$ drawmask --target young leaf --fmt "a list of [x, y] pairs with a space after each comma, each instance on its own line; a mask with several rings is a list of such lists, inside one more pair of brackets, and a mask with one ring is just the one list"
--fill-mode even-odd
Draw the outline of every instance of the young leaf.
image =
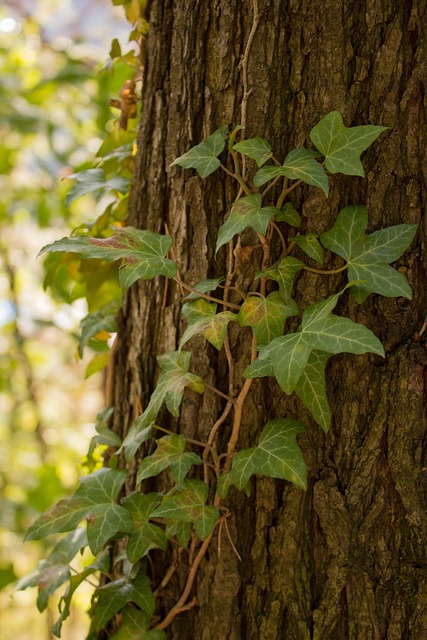
[[79, 236], [75, 238], [64, 238], [42, 248], [39, 254], [57, 252], [74, 253], [84, 258], [96, 258], [105, 260], [109, 262], [113, 262], [122, 259], [122, 264], [119, 273], [119, 280], [122, 288], [127, 289], [138, 279], [151, 279], [158, 275], [163, 275], [170, 278], [174, 277], [176, 273], [176, 263], [164, 257], [172, 245], [172, 239], [168, 236], [164, 236], [144, 230], [139, 230], [132, 227], [124, 227], [116, 230], [116, 234], [108, 238], [97, 238], [86, 236]]
[[142, 443], [151, 436], [151, 426], [164, 402], [172, 415], [178, 416], [184, 390], [186, 386], [198, 393], [204, 393], [204, 383], [202, 378], [188, 372], [191, 358], [191, 352], [174, 351], [160, 356], [157, 359], [162, 368], [162, 372], [160, 376], [156, 387], [144, 412], [133, 424], [122, 445], [127, 460], [130, 461]]
[[71, 573], [69, 566], [70, 562], [81, 548], [87, 546], [87, 539], [86, 530], [79, 528], [74, 531], [63, 538], [53, 549], [49, 555], [38, 563], [36, 569], [18, 581], [16, 585], [16, 590], [24, 590], [29, 587], [38, 586], [39, 590], [37, 601], [37, 607], [40, 612], [46, 608], [50, 595], [65, 582], [70, 579]]
[[78, 352], [80, 359], [83, 355], [84, 347], [90, 339], [95, 337], [101, 332], [113, 333], [113, 332], [117, 331], [117, 313], [119, 306], [118, 302], [113, 301], [106, 304], [96, 311], [87, 315], [81, 322], [81, 333], [79, 341]]
[[288, 241], [293, 242], [299, 246], [308, 256], [312, 258], [317, 262], [321, 264], [323, 263], [323, 249], [317, 238], [317, 234], [309, 233], [304, 236], [300, 236], [290, 237]]
[[138, 469], [137, 480], [137, 484], [144, 479], [157, 475], [169, 466], [173, 477], [177, 484], [181, 484], [193, 464], [199, 465], [202, 461], [200, 457], [196, 454], [191, 452], [185, 452], [186, 440], [185, 436], [181, 434], [168, 435], [156, 440], [157, 448], [153, 455], [145, 457]]
[[341, 114], [336, 110], [327, 115], [311, 130], [310, 139], [325, 157], [325, 167], [334, 174], [339, 172], [348, 175], [364, 176], [364, 171], [359, 155], [370, 146], [387, 127], [368, 125], [348, 128], [344, 126]]
[[273, 478], [288, 480], [305, 490], [307, 486], [307, 471], [301, 451], [296, 440], [297, 434], [306, 429], [300, 421], [288, 419], [274, 419], [265, 425], [260, 436], [258, 446], [238, 452], [233, 459], [231, 473], [233, 481], [238, 489], [245, 489], [248, 485], [251, 476], [255, 474]]
[[165, 496], [162, 501], [161, 505], [150, 514], [150, 517], [157, 517], [193, 523], [197, 534], [202, 541], [209, 536], [219, 517], [219, 513], [216, 508], [205, 504], [209, 493], [209, 488], [207, 484], [198, 480], [186, 480], [184, 483], [184, 488], [171, 495]]
[[204, 299], [200, 298], [192, 302], [185, 304], [182, 309], [183, 315], [187, 322], [188, 326], [181, 339], [180, 346], [181, 347], [196, 334], [200, 333], [214, 346], [219, 350], [222, 348], [226, 333], [229, 321], [237, 320], [237, 315], [229, 311], [224, 311], [217, 314], [216, 311], [217, 307], [217, 303], [211, 303]]
[[256, 137], [251, 139], [245, 140], [234, 145], [234, 150], [255, 160], [258, 166], [261, 167], [267, 160], [271, 158], [273, 154], [271, 145], [265, 140], [259, 137]]
[[220, 161], [218, 157], [224, 149], [225, 143], [228, 133], [227, 127], [221, 127], [205, 140], [201, 143], [194, 147], [174, 161], [170, 166], [179, 165], [188, 168], [193, 168], [197, 170], [201, 178], [205, 178], [216, 170], [220, 165]]
[[295, 387], [295, 392], [310, 412], [313, 417], [320, 426], [327, 432], [331, 423], [331, 413], [328, 401], [326, 390], [325, 371], [327, 362], [331, 356], [330, 354], [318, 351], [312, 351], [310, 355], [305, 368]]
[[329, 190], [328, 178], [322, 166], [315, 158], [320, 155], [316, 152], [303, 148], [299, 148], [291, 151], [286, 157], [282, 166], [270, 167], [262, 167], [257, 173], [254, 178], [254, 186], [259, 187], [277, 176], [285, 176], [293, 180], [299, 179], [311, 185], [321, 188], [327, 197]]
[[97, 200], [112, 191], [117, 191], [123, 194], [128, 192], [130, 180], [127, 178], [116, 176], [107, 180], [103, 169], [96, 168], [83, 171], [70, 175], [69, 178], [75, 179], [75, 183], [71, 188], [66, 197], [66, 206], [68, 207], [73, 201], [86, 194], [92, 193]]
[[248, 296], [240, 309], [238, 322], [240, 326], [251, 326], [259, 344], [267, 344], [273, 339], [283, 334], [286, 318], [297, 315], [299, 310], [296, 304], [292, 299], [285, 303], [280, 292], [276, 291], [270, 294], [265, 298], [257, 296]]
[[[369, 329], [348, 319], [332, 315], [331, 312], [335, 307], [341, 292], [323, 301], [313, 304], [306, 308], [303, 314], [302, 321], [297, 333], [292, 333], [275, 339], [267, 345], [259, 347], [259, 359], [269, 361], [278, 382], [285, 393], [290, 394], [295, 390], [313, 350], [326, 352], [332, 354], [347, 352], [357, 354], [369, 352], [384, 356], [384, 350], [381, 343]], [[245, 377], [259, 377], [259, 368], [263, 362], [257, 364], [257, 360], [245, 370]]]
[[160, 502], [160, 495], [156, 493], [143, 494], [139, 492], [134, 492], [122, 500], [122, 506], [129, 511], [133, 522], [133, 530], [129, 537], [126, 548], [126, 554], [130, 562], [134, 564], [150, 550], [154, 548], [166, 549], [167, 543], [167, 539], [163, 529], [153, 524], [149, 523], [149, 514]]
[[150, 617], [145, 612], [130, 606], [126, 606], [122, 613], [122, 623], [120, 628], [111, 638], [111, 640], [166, 640], [167, 637], [164, 631], [156, 629], [149, 629], [150, 625]]
[[301, 226], [301, 217], [295, 208], [292, 203], [288, 202], [282, 206], [279, 213], [276, 214], [276, 222], [285, 222], [291, 226], [298, 228]]
[[327, 248], [343, 258], [349, 263], [348, 274], [349, 281], [359, 281], [352, 288], [352, 293], [358, 303], [363, 302], [370, 293], [376, 293], [388, 297], [400, 296], [411, 299], [412, 295], [411, 289], [405, 277], [388, 265], [400, 257], [408, 247], [412, 241], [417, 229], [417, 225], [403, 224], [394, 226], [379, 230], [369, 235], [365, 234], [368, 222], [367, 208], [363, 206], [350, 206], [341, 210], [334, 225], [331, 229], [320, 236], [321, 243]]
[[291, 256], [288, 256], [279, 261], [276, 267], [271, 267], [256, 274], [256, 278], [262, 277], [266, 277], [275, 281], [279, 284], [279, 290], [281, 294], [286, 302], [291, 299], [295, 277], [298, 272], [305, 266], [303, 262]]
[[108, 549], [105, 549], [90, 566], [85, 568], [82, 572], [71, 576], [67, 591], [61, 599], [59, 604], [60, 616], [52, 628], [52, 633], [57, 637], [61, 636], [62, 623], [67, 619], [70, 614], [71, 603], [73, 595], [82, 582], [88, 578], [92, 574], [99, 571], [104, 573], [108, 573], [110, 566], [110, 554]]
[[60, 501], [36, 520], [27, 531], [25, 539], [30, 540], [42, 539], [48, 535], [75, 529], [84, 518], [87, 522], [87, 533], [89, 545], [93, 554], [97, 555], [107, 540], [113, 536], [119, 531], [129, 531], [132, 526], [132, 521], [128, 512], [122, 507], [116, 504], [115, 501], [127, 476], [127, 471], [103, 468], [80, 479], [80, 486], [73, 495]]
[[216, 247], [216, 251], [234, 237], [234, 235], [241, 233], [246, 227], [250, 227], [259, 233], [265, 235], [270, 219], [280, 211], [277, 208], [272, 206], [262, 207], [262, 196], [258, 193], [240, 198], [233, 206], [229, 216], [225, 223], [219, 229]]
[[133, 582], [128, 581], [125, 577], [109, 583], [104, 586], [97, 589], [96, 594], [98, 598], [91, 627], [95, 632], [99, 632], [113, 616], [117, 612], [124, 608], [127, 603], [132, 602], [139, 606], [149, 617], [153, 614], [155, 607], [154, 597], [151, 591], [149, 577], [141, 573]]

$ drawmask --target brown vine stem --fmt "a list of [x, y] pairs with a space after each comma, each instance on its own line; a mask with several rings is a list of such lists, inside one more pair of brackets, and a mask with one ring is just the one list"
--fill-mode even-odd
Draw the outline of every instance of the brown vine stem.
[[218, 389], [216, 387], [212, 386], [205, 381], [204, 382], [205, 387], [218, 395], [231, 402], [234, 404], [236, 401], [235, 399], [222, 392]]
[[[260, 15], [258, 3], [258, 0], [252, 0], [253, 12], [253, 17], [251, 29], [246, 44], [243, 57], [241, 61], [242, 76], [243, 94], [241, 105], [241, 128], [240, 142], [245, 139], [248, 100], [253, 90], [249, 89], [248, 74], [249, 61], [252, 45], [260, 20]], [[244, 179], [246, 176], [246, 161], [245, 156], [243, 156], [242, 163], [242, 173]]]
[[325, 275], [332, 275], [340, 273], [344, 271], [350, 266], [346, 263], [346, 264], [339, 268], [331, 270], [323, 270], [310, 267], [306, 266], [303, 267], [303, 269], [314, 273]]
[[[208, 474], [207, 457], [210, 451], [212, 450], [217, 432], [220, 427], [225, 421], [233, 405], [233, 401], [229, 400], [226, 405], [223, 412], [214, 425], [211, 430], [209, 436], [207, 443], [207, 447], [204, 449], [202, 458], [204, 467], [204, 480], [207, 484]], [[218, 472], [218, 469], [215, 471]]]
[[282, 249], [284, 254], [286, 254], [287, 250], [286, 240], [285, 239], [280, 229], [277, 225], [272, 219], [270, 222], [271, 225], [275, 230], [279, 236], [282, 244]]
[[[151, 427], [157, 430], [161, 431], [169, 435], [177, 435], [176, 433], [165, 428], [154, 424]], [[207, 444], [197, 440], [190, 438], [186, 436], [186, 441], [188, 442], [196, 445], [205, 448], [208, 446]]]
[[199, 297], [212, 301], [235, 310], [240, 311], [240, 307], [239, 306], [214, 297], [204, 293], [199, 292], [199, 291], [183, 282], [179, 277], [175, 276], [173, 280], [190, 292], [195, 294]]
[[[200, 564], [207, 551], [217, 525], [219, 524], [219, 519], [212, 531], [209, 535], [203, 542], [195, 558], [188, 574], [186, 583], [182, 593], [179, 599], [172, 609], [171, 609], [163, 620], [153, 628], [161, 630], [167, 628], [178, 614], [192, 607], [188, 604], [185, 604], [189, 596]], [[193, 607], [196, 602], [195, 597], [193, 600], [194, 604], [189, 603]]]

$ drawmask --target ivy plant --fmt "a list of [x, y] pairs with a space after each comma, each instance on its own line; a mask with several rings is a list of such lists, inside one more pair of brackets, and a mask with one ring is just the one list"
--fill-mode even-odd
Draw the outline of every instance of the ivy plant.
[[[86, 233], [45, 245], [41, 253], [71, 253], [85, 259], [117, 263], [121, 288], [128, 288], [139, 279], [162, 277], [175, 280], [188, 295], [183, 301], [182, 314], [187, 326], [175, 351], [158, 356], [161, 372], [150, 402], [133, 424], [123, 443], [107, 425], [112, 409], [107, 409], [101, 417], [93, 447], [106, 444], [116, 449], [109, 466], [83, 477], [77, 490], [38, 518], [28, 530], [27, 540], [64, 532], [68, 533], [48, 557], [20, 586], [40, 585], [40, 606], [61, 583], [70, 582], [54, 632], [59, 637], [62, 622], [68, 614], [72, 594], [91, 568], [71, 577], [67, 562], [86, 544], [96, 558], [91, 566], [106, 574], [104, 551], [120, 539], [128, 566], [121, 579], [108, 580], [95, 591], [90, 637], [94, 637], [118, 613], [121, 626], [113, 638], [143, 638], [161, 640], [176, 615], [189, 608], [196, 570], [219, 526], [228, 518], [227, 495], [232, 489], [250, 494], [254, 476], [282, 479], [305, 491], [308, 473], [297, 436], [308, 427], [295, 417], [280, 416], [258, 425], [248, 449], [239, 445], [242, 408], [255, 378], [274, 377], [284, 394], [297, 394], [315, 421], [327, 433], [333, 419], [328, 401], [325, 371], [328, 360], [339, 353], [368, 354], [381, 359], [385, 355], [383, 345], [370, 329], [336, 312], [340, 297], [352, 296], [359, 305], [370, 295], [411, 298], [411, 288], [403, 275], [391, 265], [407, 250], [417, 229], [414, 225], [402, 224], [368, 233], [367, 207], [357, 204], [342, 208], [331, 227], [320, 234], [299, 232], [303, 219], [288, 197], [302, 182], [329, 194], [329, 174], [364, 176], [360, 155], [386, 128], [372, 125], [346, 127], [338, 111], [326, 115], [309, 133], [314, 148], [291, 149], [282, 162], [275, 158], [271, 144], [260, 137], [236, 140], [240, 130], [222, 127], [173, 162], [175, 169], [195, 170], [203, 180], [220, 170], [236, 184], [236, 198], [217, 235], [215, 252], [234, 252], [236, 267], [221, 278], [186, 284], [179, 276], [179, 266], [171, 257], [172, 237], [124, 226], [95, 237]], [[232, 324], [235, 331], [251, 332], [252, 340], [243, 379], [225, 391], [211, 387], [192, 367], [188, 344], [195, 335], [202, 335], [216, 350], [230, 349], [229, 330]], [[165, 549], [173, 538], [175, 551], [192, 543], [193, 562], [181, 597], [161, 620], [155, 616], [157, 596], [145, 557], [154, 549]], [[212, 423], [204, 441], [196, 441], [167, 429], [167, 412], [177, 417], [186, 387], [201, 395], [208, 389], [218, 394], [223, 404], [223, 414]], [[327, 277], [346, 272], [348, 284], [325, 299], [319, 299], [304, 307], [293, 294], [294, 283], [303, 270]], [[84, 322], [79, 350], [101, 330], [114, 331], [115, 306], [100, 309]], [[251, 282], [243, 287], [237, 265], [239, 253], [254, 262], [253, 245], [243, 246], [246, 230], [251, 229], [262, 255]], [[145, 490], [146, 480], [162, 473], [169, 485], [164, 495]], [[215, 435], [231, 411], [234, 415], [227, 444], [221, 451]], [[120, 498], [121, 490], [127, 479], [126, 462], [136, 468], [136, 487], [130, 495]], [[112, 182], [87, 171], [84, 180], [94, 177], [93, 190], [113, 188]], [[338, 266], [332, 269], [319, 268], [330, 254], [337, 256]], [[175, 570], [175, 558], [162, 583], [166, 583]], [[252, 180], [244, 167], [253, 161]], [[83, 176], [69, 197], [78, 195]]]

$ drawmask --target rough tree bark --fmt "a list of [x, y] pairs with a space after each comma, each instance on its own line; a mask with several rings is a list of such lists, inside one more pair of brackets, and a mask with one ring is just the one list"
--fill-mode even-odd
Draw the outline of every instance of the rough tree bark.
[[[427, 432], [423, 375], [427, 350], [417, 336], [427, 312], [425, 230], [423, 211], [427, 185], [427, 121], [426, 102], [427, 58], [427, 6], [424, 0], [360, 0], [259, 0], [261, 19], [253, 41], [248, 69], [249, 89], [246, 136], [261, 135], [271, 142], [278, 157], [307, 142], [310, 129], [330, 110], [340, 110], [347, 126], [372, 123], [391, 127], [364, 157], [366, 179], [333, 177], [327, 201], [319, 189], [305, 187], [293, 200], [304, 211], [307, 230], [320, 232], [329, 227], [342, 205], [364, 203], [368, 205], [371, 230], [402, 222], [421, 224], [416, 240], [399, 264], [414, 290], [413, 301], [372, 296], [361, 306], [349, 302], [349, 316], [371, 328], [385, 344], [386, 360], [373, 356], [335, 356], [329, 368], [329, 395], [334, 415], [332, 428], [326, 437], [295, 398], [286, 398], [271, 378], [255, 382], [245, 407], [241, 446], [248, 446], [270, 417], [299, 416], [309, 427], [299, 439], [310, 472], [307, 493], [287, 483], [262, 479], [255, 480], [251, 497], [232, 491], [227, 504], [233, 512], [231, 532], [242, 559], [240, 563], [224, 537], [219, 558], [215, 541], [200, 568], [195, 588], [198, 606], [178, 616], [169, 629], [170, 639], [221, 640], [407, 640], [427, 637], [427, 578], [425, 554], [427, 539], [425, 444]], [[241, 122], [242, 70], [239, 66], [252, 24], [251, 0], [148, 0], [146, 16], [151, 26], [146, 45], [138, 157], [128, 224], [164, 233], [166, 223], [173, 238], [181, 275], [192, 284], [223, 269], [213, 255], [216, 232], [235, 195], [235, 187], [225, 174], [212, 176], [203, 182], [194, 173], [169, 164], [220, 126]], [[115, 361], [115, 427], [123, 436], [155, 386], [157, 355], [176, 348], [181, 327], [179, 289], [171, 285], [164, 300], [164, 281], [138, 282], [125, 297]], [[201, 397], [187, 391], [176, 429], [201, 440], [223, 406], [209, 390]], [[227, 390], [225, 361], [200, 338], [193, 342], [192, 370]], [[338, 274], [331, 285], [310, 274], [301, 276], [296, 287], [305, 304], [343, 282]], [[247, 342], [235, 343], [237, 378], [247, 364]], [[178, 576], [165, 595], [170, 606], [182, 588]], [[162, 558], [156, 555], [154, 580], [161, 577]], [[133, 490], [133, 474], [126, 489]]]

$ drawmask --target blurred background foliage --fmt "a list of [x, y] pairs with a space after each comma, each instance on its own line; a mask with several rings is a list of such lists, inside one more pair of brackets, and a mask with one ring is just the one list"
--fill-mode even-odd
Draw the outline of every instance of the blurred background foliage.
[[[42, 616], [36, 611], [36, 590], [14, 591], [15, 581], [31, 571], [53, 543], [22, 543], [23, 534], [33, 518], [75, 487], [91, 437], [95, 436], [95, 414], [103, 406], [101, 370], [106, 363], [114, 329], [114, 315], [121, 299], [115, 264], [81, 260], [75, 255], [52, 254], [44, 261], [35, 259], [40, 248], [77, 228], [79, 233], [110, 235], [112, 224], [120, 225], [126, 213], [128, 183], [132, 174], [135, 119], [129, 122], [126, 131], [118, 122], [124, 115], [109, 103], [120, 106], [120, 92], [128, 78], [138, 78], [138, 37], [145, 26], [137, 23], [142, 0], [11, 0], [0, 7], [0, 489], [0, 626], [2, 637], [18, 640], [51, 638], [50, 627], [57, 614], [55, 610], [59, 598], [49, 603]], [[83, 612], [90, 605], [90, 585], [83, 586], [75, 598], [76, 606], [61, 635], [67, 639], [84, 637], [88, 622]], [[119, 175], [122, 181], [119, 185], [111, 181]], [[92, 559], [84, 557], [76, 562], [87, 563]], [[97, 332], [99, 318], [104, 329]], [[91, 453], [90, 464], [97, 462]], [[94, 373], [87, 383], [83, 379]]]

